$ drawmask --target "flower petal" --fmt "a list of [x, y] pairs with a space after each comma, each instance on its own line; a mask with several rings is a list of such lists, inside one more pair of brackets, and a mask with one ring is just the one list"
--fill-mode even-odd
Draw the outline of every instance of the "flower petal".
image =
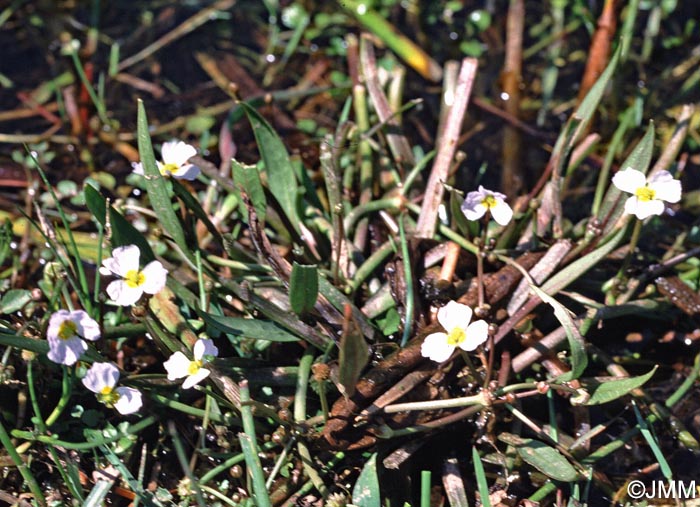
[[56, 336], [48, 336], [49, 350], [47, 357], [52, 361], [59, 364], [63, 364], [69, 366], [74, 364], [87, 350], [87, 345], [83, 340], [76, 336], [64, 340]]
[[145, 276], [144, 281], [140, 288], [144, 292], [148, 294], [155, 294], [161, 291], [165, 286], [168, 272], [159, 261], [153, 261], [144, 267], [141, 273]]
[[437, 317], [438, 321], [448, 333], [453, 329], [457, 327], [464, 329], [466, 329], [472, 317], [472, 309], [468, 306], [455, 301], [451, 301], [438, 310]]
[[171, 141], [163, 144], [161, 151], [162, 159], [164, 164], [174, 164], [179, 167], [185, 164], [192, 156], [196, 155], [197, 151], [194, 147], [182, 141]]
[[513, 211], [509, 205], [505, 201], [501, 199], [497, 199], [496, 205], [490, 208], [491, 214], [493, 218], [499, 225], [504, 226], [508, 224], [512, 218], [513, 214]]
[[636, 196], [632, 196], [625, 202], [625, 212], [636, 216], [639, 220], [643, 220], [653, 215], [659, 215], [663, 214], [665, 207], [663, 201], [656, 199], [649, 201], [641, 201]]
[[58, 335], [61, 325], [65, 320], [70, 320], [71, 316], [71, 312], [62, 309], [53, 313], [49, 321], [49, 325], [47, 329], [47, 338], [54, 338], [59, 339]]
[[425, 338], [421, 346], [421, 353], [423, 357], [427, 357], [434, 361], [441, 363], [449, 359], [455, 349], [455, 347], [447, 343], [447, 333], [432, 333]]
[[87, 340], [94, 341], [101, 337], [101, 331], [98, 322], [91, 318], [88, 313], [82, 310], [79, 310], [71, 312], [71, 319], [76, 325], [78, 335]]
[[130, 271], [139, 269], [139, 263], [140, 251], [137, 245], [129, 245], [116, 248], [112, 252], [112, 257], [103, 260], [102, 263], [103, 267], [110, 271], [110, 272], [123, 277]]
[[131, 165], [133, 170], [131, 171], [135, 174], [144, 176], [142, 175], [146, 174], [144, 172], [143, 166], [141, 162], [132, 162]]
[[216, 347], [211, 339], [202, 338], [196, 341], [193, 350], [194, 358], [197, 360], [202, 360], [202, 358], [206, 356], [210, 356], [217, 357], [219, 352], [217, 347]]
[[201, 171], [199, 167], [195, 165], [191, 164], [185, 164], [181, 166], [171, 174], [175, 179], [181, 179], [191, 181], [196, 179], [199, 175]]
[[143, 287], [131, 287], [123, 280], [114, 280], [107, 286], [106, 291], [112, 301], [119, 306], [129, 306], [134, 304], [139, 300], [143, 293]]
[[211, 371], [205, 368], [201, 368], [193, 375], [191, 375], [186, 378], [182, 385], [182, 389], [188, 389], [199, 383], [210, 375]]
[[680, 181], [676, 179], [667, 171], [660, 171], [649, 178], [649, 187], [656, 192], [655, 198], [671, 203], [678, 203], [681, 199], [682, 187]]
[[138, 411], [143, 406], [142, 393], [136, 389], [128, 387], [117, 387], [115, 390], [119, 397], [116, 403], [114, 403], [114, 408], [119, 412], [124, 415], [130, 414]]
[[481, 185], [478, 191], [470, 191], [467, 195], [461, 206], [462, 211], [468, 220], [477, 220], [483, 216], [486, 213], [487, 209], [482, 203], [485, 197], [488, 195], [486, 190]]
[[189, 375], [188, 370], [191, 362], [183, 353], [178, 351], [172, 354], [168, 360], [162, 363], [168, 374], [167, 378], [172, 381]]
[[488, 336], [488, 323], [483, 320], [479, 320], [470, 324], [466, 330], [466, 339], [458, 345], [462, 350], [469, 351], [473, 351], [487, 340]]
[[646, 177], [642, 172], [630, 167], [622, 171], [618, 171], [614, 176], [612, 180], [613, 184], [620, 190], [634, 194], [638, 188], [646, 186]]
[[92, 392], [99, 394], [104, 387], [114, 388], [120, 376], [117, 366], [112, 363], [102, 362], [100, 363], [94, 363], [82, 380], [83, 385]]

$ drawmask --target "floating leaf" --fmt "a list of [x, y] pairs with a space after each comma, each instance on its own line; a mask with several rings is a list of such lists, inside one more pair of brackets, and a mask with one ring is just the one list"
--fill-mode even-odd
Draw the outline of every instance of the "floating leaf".
[[604, 378], [606, 379], [599, 378], [581, 379], [584, 389], [589, 393], [590, 397], [583, 405], [597, 405], [609, 402], [628, 394], [633, 390], [645, 384], [654, 374], [658, 367], [656, 365], [651, 371], [641, 376], [625, 378]]
[[203, 312], [199, 312], [200, 315], [207, 325], [221, 332], [238, 336], [243, 336], [249, 338], [279, 342], [298, 342], [300, 338], [294, 335], [274, 322], [257, 319], [251, 319], [221, 316]]
[[356, 384], [361, 374], [369, 359], [369, 349], [359, 326], [353, 317], [350, 305], [346, 305], [344, 315], [343, 329], [339, 347], [339, 359], [338, 386], [341, 393], [348, 397], [354, 393]]
[[317, 266], [313, 265], [309, 266], [297, 264], [295, 261], [292, 268], [289, 293], [290, 303], [292, 310], [299, 315], [309, 312], [315, 306], [318, 295], [318, 282], [319, 278]]
[[352, 492], [352, 504], [358, 507], [381, 507], [381, 501], [379, 483], [377, 469], [377, 453], [373, 453], [364, 466], [356, 482]]

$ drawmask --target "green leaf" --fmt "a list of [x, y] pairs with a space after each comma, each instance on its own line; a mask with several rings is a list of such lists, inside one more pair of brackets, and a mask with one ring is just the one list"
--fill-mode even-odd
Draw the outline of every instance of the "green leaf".
[[623, 44], [620, 44], [614, 53], [608, 65], [582, 101], [572, 118], [578, 118], [581, 122], [577, 129], [574, 141], [580, 137], [581, 133], [585, 132], [589, 123], [595, 112], [605, 90], [615, 71], [620, 58], [621, 51]]
[[378, 475], [377, 470], [377, 453], [373, 453], [369, 459], [365, 464], [356, 482], [352, 492], [352, 504], [358, 507], [381, 507], [381, 500]]
[[[231, 161], [232, 165], [233, 177], [237, 190], [240, 186], [248, 196], [262, 224], [265, 220], [267, 203], [257, 166], [251, 165], [245, 165], [233, 159]], [[240, 208], [246, 222], [248, 221], [248, 211], [242, 199], [240, 201]]]
[[588, 360], [585, 348], [585, 342], [574, 322], [570, 311], [555, 299], [539, 288], [530, 283], [530, 289], [544, 302], [552, 306], [555, 316], [565, 330], [571, 354], [571, 371], [557, 377], [559, 380], [568, 381], [578, 378], [586, 368]]
[[208, 326], [224, 333], [255, 339], [265, 340], [277, 342], [298, 342], [300, 338], [294, 335], [274, 322], [257, 319], [249, 319], [233, 317], [220, 316], [203, 312], [199, 312], [199, 314]]
[[223, 247], [223, 238], [218, 230], [211, 221], [209, 217], [195, 197], [188, 191], [186, 187], [176, 180], [172, 180], [172, 187], [176, 196], [181, 199], [187, 209], [191, 211], [205, 226], [209, 232], [218, 243]]
[[523, 460], [547, 476], [555, 480], [567, 482], [576, 482], [579, 478], [579, 474], [570, 462], [556, 449], [540, 441], [526, 438], [522, 438], [517, 446], [517, 451]]
[[299, 315], [309, 312], [315, 305], [318, 295], [319, 278], [317, 265], [301, 265], [294, 262], [290, 279], [289, 299], [292, 310]]
[[32, 300], [32, 296], [30, 290], [20, 289], [10, 289], [4, 294], [0, 300], [0, 314], [10, 314], [20, 310], [28, 303]]
[[626, 395], [630, 392], [646, 383], [654, 374], [658, 367], [656, 365], [651, 371], [641, 376], [625, 378], [605, 379], [589, 378], [591, 379], [581, 379], [584, 389], [590, 394], [590, 398], [582, 404], [585, 405], [597, 405], [609, 402]]
[[476, 447], [472, 447], [472, 458], [480, 499], [482, 507], [491, 507], [488, 484], [487, 481], [481, 458]]
[[351, 311], [351, 305], [347, 304], [345, 308], [344, 316], [343, 329], [339, 346], [339, 362], [338, 379], [339, 389], [344, 396], [348, 397], [353, 395], [358, 380], [369, 359], [369, 350], [361, 330], [354, 318]]
[[280, 205], [296, 232], [300, 233], [299, 218], [297, 210], [298, 192], [298, 183], [288, 154], [282, 141], [274, 130], [260, 114], [252, 106], [242, 101], [241, 106], [244, 110], [253, 130], [256, 140], [267, 174], [267, 183], [270, 191]]
[[[148, 242], [144, 236], [113, 207], [109, 205], [109, 221], [112, 233], [111, 238], [111, 242], [112, 248], [134, 244], [138, 246], [141, 254], [140, 258], [141, 262], [145, 264], [155, 259], [155, 256]], [[90, 185], [85, 185], [84, 190], [86, 205], [98, 222], [104, 227], [107, 225], [106, 216], [107, 207], [105, 198], [95, 188]]]
[[621, 227], [615, 236], [592, 252], [576, 260], [554, 275], [542, 285], [541, 290], [548, 294], [554, 295], [582, 276], [586, 272], [594, 266], [614, 250], [625, 235], [625, 229]]
[[174, 210], [166, 179], [160, 172], [157, 166], [150, 137], [147, 117], [143, 103], [140, 99], [138, 103], [137, 132], [139, 152], [143, 168], [146, 188], [152, 207], [158, 218], [164, 230], [174, 241], [185, 255], [191, 256], [192, 245], [188, 245], [182, 226]]

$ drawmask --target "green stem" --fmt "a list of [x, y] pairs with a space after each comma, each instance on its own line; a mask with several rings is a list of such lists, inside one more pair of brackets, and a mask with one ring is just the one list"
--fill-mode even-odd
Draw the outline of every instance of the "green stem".
[[372, 253], [358, 269], [350, 283], [350, 286], [353, 291], [358, 289], [362, 284], [379, 265], [394, 251], [392, 242], [386, 241], [382, 246]]
[[244, 432], [239, 434], [238, 437], [244, 454], [247, 467], [252, 479], [255, 504], [258, 507], [271, 507], [271, 502], [265, 484], [264, 474], [259, 456], [249, 388], [247, 380], [244, 380], [239, 383], [241, 407], [241, 416]]
[[25, 481], [34, 497], [40, 505], [45, 506], [46, 502], [43, 492], [30, 470], [17, 452], [15, 446], [1, 421], [0, 423], [0, 442], [3, 446], [14, 464], [15, 465]]
[[399, 218], [399, 225], [401, 252], [403, 260], [404, 274], [404, 280], [406, 288], [405, 292], [406, 296], [405, 306], [404, 327], [401, 343], [401, 348], [406, 345], [411, 335], [414, 316], [414, 292], [412, 271], [410, 254], [404, 228], [404, 215]]
[[[300, 423], [306, 420], [306, 400], [311, 366], [313, 362], [313, 349], [309, 348], [302, 357], [299, 368], [296, 391], [294, 399], [294, 418], [295, 422]], [[313, 466], [313, 460], [305, 442], [300, 439], [297, 443], [297, 451], [302, 461], [303, 466], [306, 473], [318, 491], [325, 497], [329, 494], [329, 492], [319, 473]]]
[[698, 354], [695, 359], [693, 368], [690, 375], [689, 374], [679, 388], [666, 400], [665, 404], [668, 409], [674, 406], [688, 391], [694, 384], [700, 373], [700, 354]]
[[638, 243], [643, 222], [643, 221], [635, 218], [635, 223], [629, 245], [627, 254], [623, 262], [622, 266], [618, 272], [616, 277], [618, 281], [624, 280], [626, 271], [629, 267]]
[[127, 430], [120, 432], [119, 434], [104, 438], [100, 438], [93, 441], [80, 443], [64, 441], [45, 435], [37, 435], [31, 431], [13, 430], [12, 433], [13, 437], [52, 445], [65, 448], [71, 450], [76, 450], [80, 451], [93, 449], [102, 445], [110, 444], [130, 435], [136, 434], [153, 424], [157, 421], [156, 417], [150, 416], [130, 426]]

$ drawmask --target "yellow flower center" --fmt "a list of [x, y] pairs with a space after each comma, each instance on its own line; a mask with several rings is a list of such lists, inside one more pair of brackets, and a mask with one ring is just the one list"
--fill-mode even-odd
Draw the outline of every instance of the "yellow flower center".
[[466, 333], [464, 329], [460, 327], [454, 327], [447, 335], [447, 343], [452, 346], [457, 346], [463, 342], [466, 338]]
[[635, 195], [640, 201], [644, 202], [648, 202], [654, 200], [656, 192], [651, 188], [644, 186], [645, 187], [640, 187], [635, 191]]
[[58, 332], [58, 337], [63, 340], [66, 340], [74, 336], [76, 336], [77, 332], [77, 324], [70, 319], [66, 319], [60, 324]]
[[191, 361], [188, 367], [188, 375], [195, 375], [202, 368], [203, 364], [201, 360], [193, 360], [195, 361]]
[[119, 393], [113, 390], [113, 388], [105, 385], [97, 395], [98, 400], [106, 405], [110, 407], [117, 403], [120, 397]]
[[175, 172], [179, 169], [177, 165], [173, 163], [168, 163], [170, 164], [163, 164], [160, 168], [161, 175], [166, 176], [170, 175], [170, 174]]
[[142, 271], [136, 270], [131, 270], [126, 273], [125, 278], [127, 285], [131, 288], [135, 288], [141, 286], [145, 281], [145, 276]]
[[491, 209], [497, 205], [497, 201], [495, 197], [492, 195], [488, 195], [482, 200], [481, 204], [487, 208], [487, 209]]

